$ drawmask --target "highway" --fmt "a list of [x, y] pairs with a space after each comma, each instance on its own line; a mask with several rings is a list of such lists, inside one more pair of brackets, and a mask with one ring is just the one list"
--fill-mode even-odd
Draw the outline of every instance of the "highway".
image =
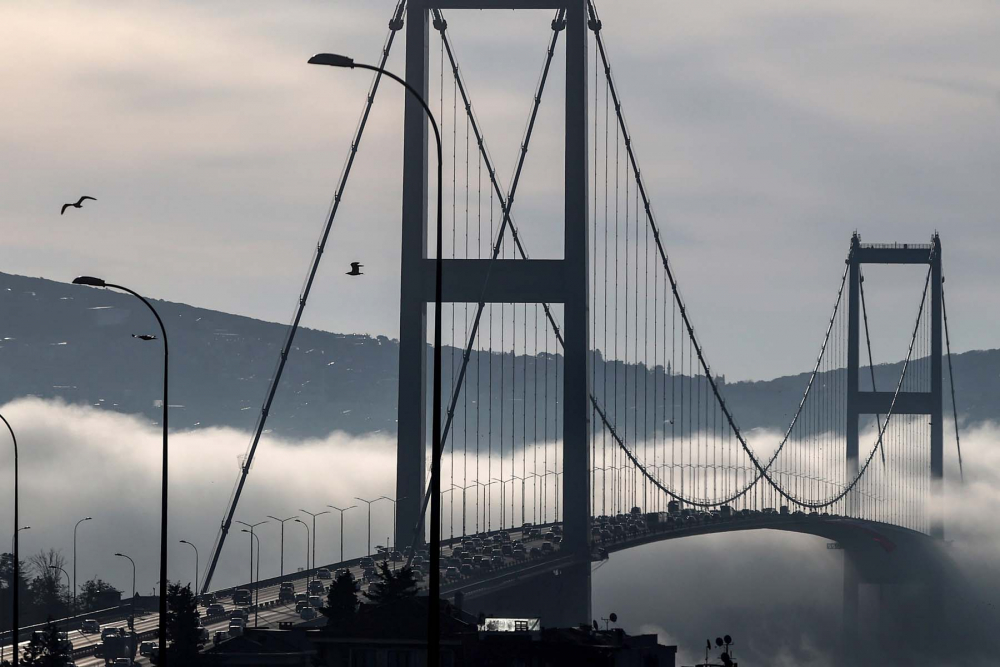
[[[280, 622], [301, 623], [300, 615], [295, 611], [295, 603], [278, 604], [280, 578], [268, 579], [259, 589], [259, 606], [257, 622], [259, 626], [277, 627]], [[101, 633], [88, 634], [75, 629], [68, 634], [74, 649], [76, 667], [94, 667], [105, 664], [103, 658], [94, 657], [94, 651], [101, 642]], [[209, 633], [209, 646], [217, 631], [228, 631], [230, 613], [240, 607], [232, 603], [232, 591], [241, 587], [253, 591], [253, 584], [244, 584], [217, 592], [217, 602], [225, 608], [226, 614], [209, 618], [203, 617], [203, 623]], [[152, 636], [158, 625], [158, 613], [149, 613], [134, 617], [134, 631], [145, 641], [156, 641]], [[306, 592], [307, 580], [315, 578], [312, 572], [287, 573], [283, 579], [294, 584], [296, 594]], [[507, 530], [512, 543], [522, 540], [527, 550], [534, 546], [542, 546], [542, 536], [523, 541], [524, 533], [521, 527]], [[451, 557], [454, 548], [460, 546], [463, 539], [472, 539], [468, 537], [447, 539], [442, 546], [442, 571], [447, 567], [447, 559]], [[363, 581], [363, 568], [359, 565], [360, 558], [345, 562], [359, 582]], [[463, 581], [488, 576], [492, 570], [477, 568], [471, 577], [459, 577]], [[101, 624], [102, 629], [107, 627], [124, 628], [128, 623], [124, 620]], [[338, 569], [342, 569], [342, 563], [334, 563], [325, 566], [334, 576]], [[518, 561], [511, 556], [503, 556], [504, 566], [510, 566]], [[136, 665], [149, 665], [148, 658], [137, 656]], [[248, 627], [254, 627], [254, 613], [250, 607]], [[384, 554], [377, 554], [371, 557], [378, 563], [385, 558]], [[550, 529], [552, 525], [538, 525], [543, 533]], [[501, 531], [497, 530], [479, 537], [499, 535]], [[332, 580], [322, 580], [327, 589]], [[490, 550], [484, 547], [483, 551], [488, 559]], [[28, 642], [24, 640], [21, 644], [22, 653]], [[426, 585], [425, 579], [419, 584], [423, 589]], [[367, 590], [367, 584], [362, 583], [362, 591]], [[200, 611], [204, 615], [206, 607], [200, 606]], [[554, 551], [558, 551], [558, 544], [553, 544]], [[396, 563], [395, 567], [402, 567], [403, 563]]]

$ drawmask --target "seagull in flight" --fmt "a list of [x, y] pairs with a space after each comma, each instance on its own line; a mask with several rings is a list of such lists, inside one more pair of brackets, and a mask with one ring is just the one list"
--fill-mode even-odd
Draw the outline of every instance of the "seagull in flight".
[[68, 207], [82, 208], [82, 203], [86, 200], [90, 200], [97, 201], [96, 198], [89, 196], [81, 196], [76, 203], [68, 203], [63, 205], [61, 209], [61, 214], [62, 216], [65, 212]]
[[364, 266], [358, 262], [350, 262], [351, 270], [345, 273], [345, 275], [354, 276], [365, 275], [359, 270]]

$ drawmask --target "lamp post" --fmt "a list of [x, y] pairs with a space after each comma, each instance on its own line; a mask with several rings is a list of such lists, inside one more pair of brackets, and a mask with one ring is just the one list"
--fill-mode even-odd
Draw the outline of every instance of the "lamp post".
[[[501, 484], [501, 519], [500, 517], [501, 530], [504, 526], [504, 517], [505, 509], [504, 504], [506, 496], [505, 487], [506, 483], [513, 483], [514, 479], [513, 478], [505, 480], [495, 478], [491, 478], [492, 482]], [[511, 527], [513, 527], [513, 516], [510, 517], [511, 523]], [[513, 505], [512, 510], [511, 514], [513, 514]]]
[[[559, 514], [559, 476], [564, 473], [560, 472], [546, 470], [545, 476], [550, 475], [554, 475], [555, 479], [555, 502], [553, 522], [558, 524]], [[603, 488], [602, 493], [603, 495]]]
[[16, 437], [10, 424], [1, 413], [0, 418], [6, 426], [10, 434], [13, 443], [14, 459], [14, 494], [13, 517], [15, 529], [12, 539], [12, 550], [13, 561], [12, 570], [12, 633], [13, 657], [12, 666], [17, 667], [19, 659], [18, 652], [19, 622], [19, 585], [20, 581], [19, 562], [19, 548], [18, 532], [21, 530], [17, 528], [19, 520], [18, 454]]
[[300, 509], [300, 511], [312, 517], [312, 568], [316, 569], [316, 561], [315, 556], [317, 536], [316, 529], [316, 517], [322, 515], [330, 513], [329, 510], [322, 511], [318, 513], [313, 513], [303, 509]]
[[336, 510], [340, 512], [340, 563], [344, 563], [344, 535], [343, 531], [344, 525], [344, 513], [349, 510], [358, 507], [354, 505], [345, 508], [341, 508], [330, 505], [327, 505], [332, 509]]
[[[463, 492], [462, 507], [462, 534], [466, 535], [467, 495], [467, 490], [476, 487], [479, 483], [475, 481], [468, 486], [452, 485]], [[476, 517], [477, 528], [476, 532], [478, 532], [478, 511]]]
[[[253, 544], [254, 528], [267, 522], [266, 520], [251, 524], [237, 520], [236, 523], [246, 526], [251, 530], [247, 531], [242, 531], [251, 533], [250, 556], [250, 572], [249, 576], [251, 581], [254, 579], [253, 558]], [[259, 570], [259, 542], [258, 544], [258, 572]]]
[[299, 518], [297, 516], [289, 517], [284, 519], [280, 519], [269, 514], [267, 518], [273, 519], [281, 524], [280, 541], [280, 580], [283, 581], [283, 542], [284, 522]]
[[[308, 63], [345, 68], [357, 68], [369, 70], [385, 75], [403, 86], [420, 105], [427, 116], [433, 130], [437, 149], [437, 191], [436, 224], [437, 230], [435, 268], [435, 318], [433, 360], [432, 410], [432, 455], [430, 477], [429, 501], [431, 506], [430, 538], [431, 542], [430, 556], [428, 632], [428, 646], [427, 665], [438, 665], [439, 659], [440, 550], [441, 530], [440, 503], [440, 492], [441, 421], [442, 305], [443, 243], [442, 181], [443, 162], [441, 137], [438, 126], [429, 106], [417, 90], [400, 77], [380, 67], [359, 63], [348, 57], [334, 54], [318, 54], [309, 59]], [[426, 511], [426, 503], [421, 509], [421, 523]]]
[[[132, 565], [133, 572], [132, 583], [132, 595], [130, 605], [131, 614], [134, 618], [135, 585], [136, 577], [136, 568], [134, 560], [130, 557], [122, 553], [114, 553], [115, 556], [128, 559]], [[161, 589], [161, 600], [166, 597], [162, 593], [162, 587]]]
[[[158, 644], [160, 667], [166, 667], [168, 659], [167, 655], [166, 632], [167, 602], [166, 595], [168, 590], [167, 569], [168, 480], [168, 407], [169, 401], [168, 382], [169, 352], [167, 335], [162, 321], [158, 313], [148, 301], [136, 292], [124, 286], [108, 283], [104, 279], [88, 276], [80, 276], [73, 280], [73, 284], [117, 289], [131, 294], [140, 300], [153, 314], [159, 326], [163, 341], [163, 388], [162, 411], [162, 469], [161, 492], [160, 560], [159, 575], [160, 587], [158, 629]], [[153, 340], [156, 336], [143, 335], [135, 337], [145, 340]]]
[[[396, 543], [396, 509], [398, 500], [404, 500], [408, 497], [401, 497], [397, 499], [391, 498], [387, 496], [383, 496], [378, 499], [384, 499], [389, 501], [393, 503], [393, 529], [392, 538], [393, 540], [392, 551], [395, 551], [397, 546]], [[387, 541], [387, 549], [389, 549]]]
[[66, 576], [67, 586], [68, 587], [71, 585], [70, 576], [68, 572], [63, 568], [57, 565], [49, 565], [48, 567], [51, 569], [60, 571]]
[[308, 588], [311, 578], [309, 570], [310, 570], [310, 530], [308, 524], [296, 517], [295, 522], [299, 523], [304, 526], [306, 533], [306, 547], [305, 551], [306, 561], [307, 583], [307, 594], [308, 592]]
[[[525, 513], [526, 495], [525, 488], [527, 480], [537, 476], [535, 473], [530, 473], [522, 477], [512, 474], [512, 479], [516, 479], [522, 481], [522, 502], [521, 509], [522, 527], [525, 521]], [[513, 516], [512, 518], [512, 526], [513, 524]]]
[[[493, 485], [499, 482], [499, 480], [493, 479], [486, 483], [477, 482], [484, 490], [483, 519], [484, 531], [488, 533], [491, 529], [492, 510], [492, 506], [488, 498], [488, 488]], [[490, 522], [487, 524], [487, 516], [489, 516]], [[501, 520], [501, 528], [503, 527]], [[502, 508], [502, 501], [501, 503], [501, 510]]]
[[[251, 527], [250, 531], [246, 529], [241, 529], [241, 531], [250, 535], [251, 539], [251, 580], [254, 586], [254, 602], [255, 622], [254, 627], [256, 628], [258, 623], [259, 603], [259, 580], [260, 552], [259, 536], [255, 535]], [[257, 549], [257, 559], [256, 578], [253, 572], [253, 545], [256, 541]]]
[[195, 595], [197, 596], [198, 586], [199, 562], [199, 554], [196, 546], [192, 543], [186, 540], [180, 540], [179, 543], [186, 544], [194, 549], [196, 557], [196, 564], [194, 586]]
[[358, 500], [364, 502], [368, 505], [368, 518], [367, 541], [367, 545], [365, 555], [371, 557], [371, 505], [382, 498], [377, 498], [372, 500], [368, 500], [358, 497], [354, 498]]
[[92, 517], [86, 517], [76, 522], [74, 527], [73, 546], [73, 577], [72, 581], [73, 585], [73, 603], [74, 613], [78, 613], [77, 604], [77, 581], [76, 577], [77, 569], [77, 529], [82, 522], [92, 520]]

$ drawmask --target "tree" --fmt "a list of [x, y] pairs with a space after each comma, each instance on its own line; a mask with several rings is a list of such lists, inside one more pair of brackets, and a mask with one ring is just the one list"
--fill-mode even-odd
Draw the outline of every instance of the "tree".
[[69, 592], [63, 584], [63, 576], [60, 569], [65, 569], [66, 560], [59, 551], [50, 548], [48, 551], [42, 550], [29, 558], [29, 568], [32, 573], [33, 577], [29, 585], [30, 591], [30, 613], [36, 620], [48, 617], [61, 618], [70, 615]]
[[390, 569], [388, 562], [384, 561], [379, 564], [378, 580], [370, 584], [369, 590], [363, 594], [368, 600], [377, 605], [381, 605], [417, 596], [417, 584], [412, 569], [408, 567], [403, 567], [396, 571]]
[[66, 641], [60, 638], [58, 629], [49, 617], [48, 621], [42, 631], [34, 633], [28, 645], [24, 650], [21, 664], [39, 667], [64, 667], [72, 662]]
[[96, 579], [90, 579], [80, 586], [80, 594], [79, 601], [82, 606], [84, 611], [91, 611], [108, 607], [115, 606], [120, 603], [121, 591], [110, 584], [98, 578]]
[[[9, 553], [2, 553], [0, 557], [0, 628], [7, 628], [11, 627], [12, 595], [11, 583], [13, 576], [13, 556]], [[20, 601], [22, 609], [26, 607], [30, 597], [28, 582], [25, 576], [26, 568], [22, 561], [18, 571]]]
[[331, 623], [340, 623], [350, 620], [356, 612], [358, 605], [355, 580], [350, 573], [345, 571], [338, 576], [331, 585], [327, 597], [327, 605], [321, 608], [320, 612], [329, 619]]
[[[200, 663], [199, 644], [201, 640], [201, 627], [199, 623], [196, 598], [189, 585], [169, 584], [167, 595], [167, 604], [168, 608], [166, 622], [168, 663], [172, 665], [183, 665], [187, 667], [197, 667]], [[159, 664], [158, 656], [151, 659], [154, 665]]]

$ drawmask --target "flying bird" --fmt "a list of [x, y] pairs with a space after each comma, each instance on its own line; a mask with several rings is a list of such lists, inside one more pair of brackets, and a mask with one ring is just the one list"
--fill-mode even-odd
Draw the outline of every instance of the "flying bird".
[[364, 266], [358, 262], [350, 262], [351, 270], [345, 273], [345, 275], [354, 276], [365, 275], [359, 270]]
[[96, 198], [89, 196], [81, 196], [76, 203], [68, 203], [63, 205], [61, 209], [61, 215], [63, 215], [68, 207], [82, 208], [82, 204], [84, 200], [90, 200], [97, 201]]

